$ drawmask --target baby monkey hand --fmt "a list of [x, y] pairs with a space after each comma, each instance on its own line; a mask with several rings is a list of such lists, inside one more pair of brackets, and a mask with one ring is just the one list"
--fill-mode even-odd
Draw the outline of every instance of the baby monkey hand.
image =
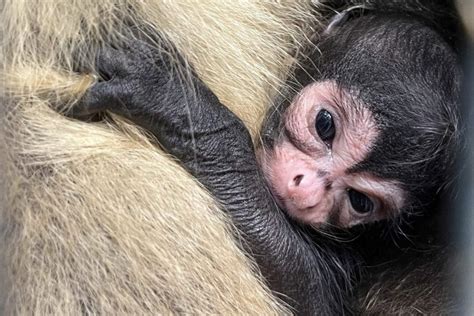
[[179, 106], [184, 106], [184, 99], [192, 94], [192, 88], [194, 76], [189, 76], [188, 83], [178, 71], [178, 66], [182, 66], [183, 62], [182, 58], [175, 53], [171, 55], [166, 47], [155, 47], [143, 41], [137, 40], [128, 43], [119, 49], [109, 47], [101, 49], [97, 54], [95, 67], [100, 76], [101, 80], [90, 87], [84, 96], [72, 109], [68, 114], [74, 117], [82, 117], [104, 111], [110, 111], [120, 115], [140, 125], [146, 122], [152, 115], [154, 120], [159, 112], [167, 112], [174, 111], [174, 115], [180, 111]]
[[[175, 156], [197, 177], [207, 167], [224, 168], [238, 169], [244, 161], [254, 160], [253, 148], [249, 134], [241, 121], [225, 107], [189, 67], [185, 67], [184, 59], [171, 48], [164, 46], [157, 48], [145, 42], [137, 40], [129, 42], [123, 49], [107, 48], [99, 51], [96, 61], [96, 69], [103, 79], [92, 86], [68, 115], [75, 117], [82, 117], [104, 111], [110, 111], [126, 118], [152, 133], [163, 147], [171, 154]], [[211, 175], [213, 170], [208, 170], [206, 175]]]

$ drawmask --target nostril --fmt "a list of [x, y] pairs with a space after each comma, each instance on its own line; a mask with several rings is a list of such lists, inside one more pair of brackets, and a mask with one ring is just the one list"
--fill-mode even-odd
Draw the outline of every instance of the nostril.
[[302, 175], [297, 175], [293, 180], [293, 181], [295, 185], [295, 186], [299, 186], [299, 185], [301, 182], [304, 176]]

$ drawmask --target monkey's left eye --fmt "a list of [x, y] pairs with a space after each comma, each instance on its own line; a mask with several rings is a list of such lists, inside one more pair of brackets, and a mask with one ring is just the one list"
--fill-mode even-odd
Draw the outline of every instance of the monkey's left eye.
[[352, 206], [355, 211], [360, 214], [367, 214], [372, 212], [374, 208], [374, 204], [370, 198], [366, 195], [360, 192], [353, 189], [349, 189], [348, 192], [349, 199]]
[[335, 134], [335, 125], [331, 113], [325, 109], [319, 111], [316, 117], [315, 124], [316, 131], [321, 140], [329, 146], [334, 138]]

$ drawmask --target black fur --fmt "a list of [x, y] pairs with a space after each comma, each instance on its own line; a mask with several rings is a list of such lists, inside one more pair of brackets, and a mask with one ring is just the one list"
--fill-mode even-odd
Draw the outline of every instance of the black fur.
[[381, 134], [368, 157], [357, 166], [351, 172], [367, 171], [383, 178], [397, 180], [411, 196], [410, 205], [429, 202], [435, 192], [446, 180], [452, 168], [453, 157], [458, 141], [457, 123], [459, 103], [461, 71], [457, 56], [449, 46], [435, 31], [416, 19], [392, 14], [371, 14], [348, 23], [339, 31], [332, 34], [338, 40], [326, 39], [321, 42], [319, 47], [323, 53], [319, 67], [322, 80], [331, 79], [336, 80], [340, 86], [354, 92], [373, 112], [380, 127]]

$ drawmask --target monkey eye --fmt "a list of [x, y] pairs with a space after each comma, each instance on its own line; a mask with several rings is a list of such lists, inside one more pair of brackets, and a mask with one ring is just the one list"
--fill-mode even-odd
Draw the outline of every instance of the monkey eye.
[[349, 189], [348, 192], [349, 199], [352, 206], [355, 211], [360, 214], [365, 215], [373, 211], [374, 207], [374, 204], [370, 198], [366, 195], [360, 192], [353, 189]]
[[325, 109], [319, 111], [316, 117], [315, 124], [316, 131], [321, 140], [329, 146], [334, 138], [335, 134], [335, 125], [331, 113]]

